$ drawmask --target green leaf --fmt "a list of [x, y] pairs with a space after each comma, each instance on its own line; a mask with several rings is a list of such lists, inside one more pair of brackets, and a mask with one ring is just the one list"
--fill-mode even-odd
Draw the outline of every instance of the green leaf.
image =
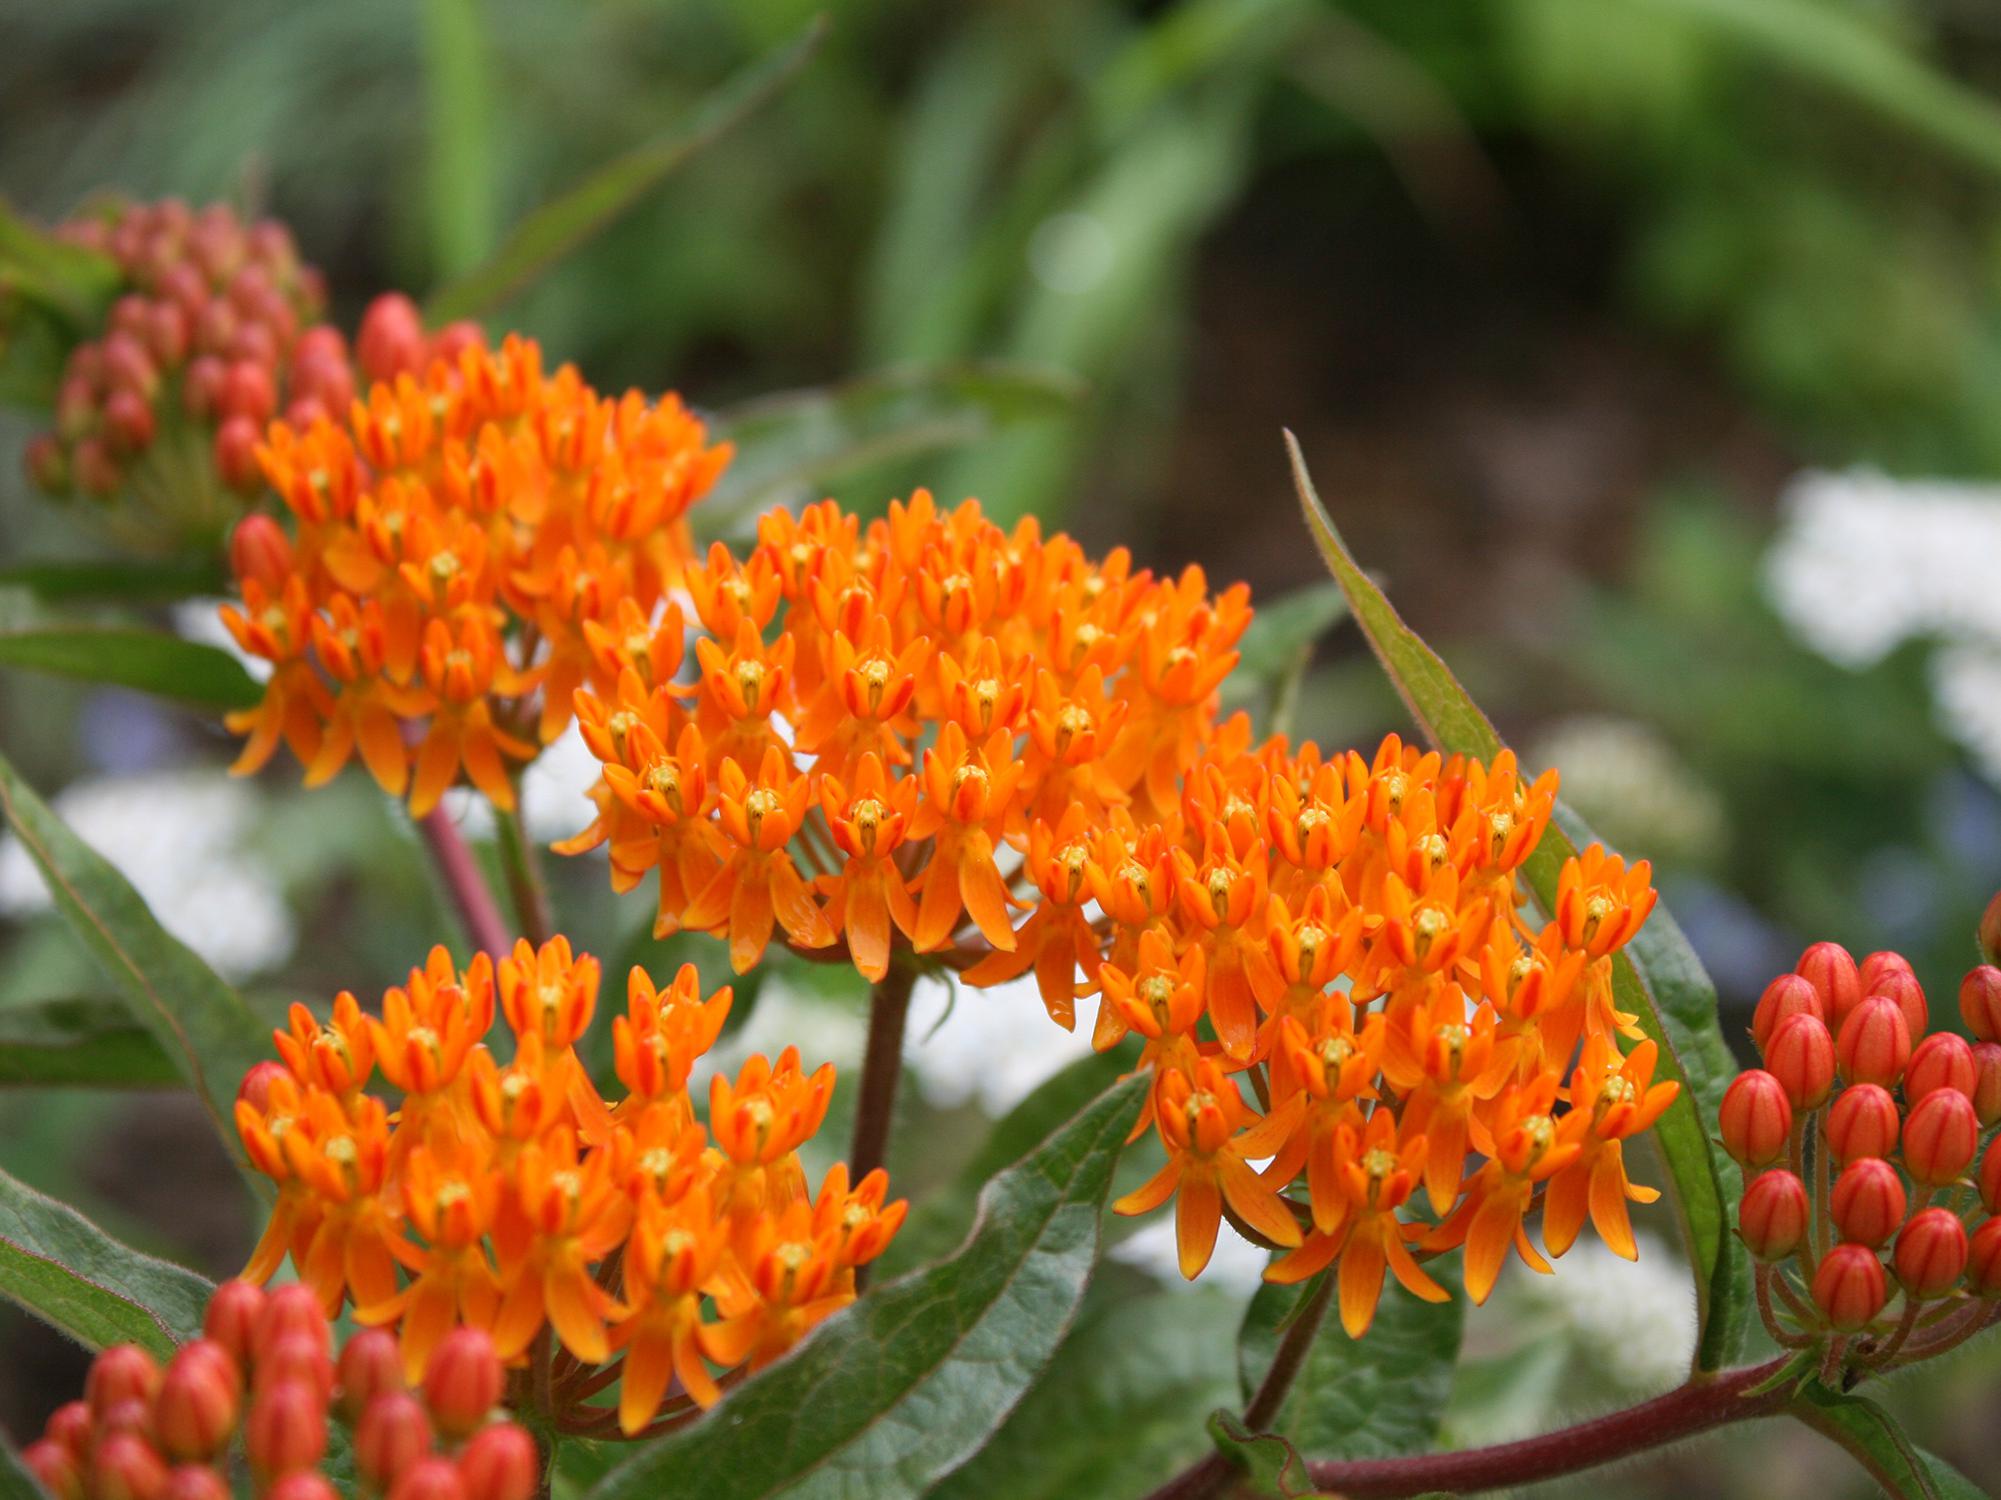
[[1232, 1399], [1230, 1373], [1218, 1359], [1240, 1315], [1240, 1298], [1211, 1288], [1165, 1289], [1141, 1273], [1108, 1263], [1095, 1279], [1074, 1329], [1036, 1384], [989, 1444], [969, 1463], [928, 1495], [927, 1500], [1063, 1500], [1076, 1496], [1136, 1496], [1148, 1493], [1202, 1455], [1208, 1446], [1203, 1430], [1207, 1413]]
[[0, 629], [0, 666], [9, 666], [141, 691], [209, 708], [232, 709], [255, 704], [263, 690], [236, 659], [219, 648], [152, 631], [36, 624], [19, 630]]
[[[1459, 1296], [1438, 1305], [1422, 1301], [1392, 1282], [1386, 1286], [1373, 1324], [1364, 1339], [1350, 1340], [1331, 1311], [1299, 1370], [1277, 1420], [1270, 1427], [1316, 1460], [1391, 1457], [1426, 1451], [1435, 1445], [1453, 1386], [1464, 1319], [1464, 1303]], [[1263, 1380], [1284, 1331], [1319, 1285], [1317, 1281], [1293, 1287], [1266, 1284], [1254, 1295], [1238, 1337], [1240, 1377], [1245, 1401]], [[1457, 1293], [1448, 1268], [1434, 1263], [1426, 1269]]]
[[0, 1432], [0, 1500], [47, 1500], [47, 1495], [33, 1475], [29, 1472], [4, 1432]]
[[1311, 648], [1321, 636], [1348, 612], [1340, 585], [1331, 582], [1302, 587], [1270, 600], [1260, 600], [1239, 645], [1241, 659], [1236, 670], [1261, 679], [1271, 680], [1290, 668], [1298, 654]]
[[[1727, 1206], [1737, 1195], [1736, 1167], [1712, 1146], [1717, 1109], [1733, 1068], [1717, 1022], [1713, 987], [1670, 914], [1658, 906], [1637, 940], [1613, 961], [1614, 997], [1661, 1049], [1656, 1078], [1682, 1081], [1681, 1092], [1653, 1129], [1669, 1171], [1673, 1201], [1696, 1278], [1702, 1330], [1695, 1359], [1699, 1370], [1719, 1369], [1735, 1360], [1749, 1326], [1751, 1279], [1748, 1257], [1728, 1227]], [[1429, 741], [1443, 750], [1490, 759], [1504, 747], [1498, 733], [1434, 651], [1407, 624], [1350, 555], [1316, 493], [1295, 437], [1285, 434], [1304, 518], [1327, 564], [1384, 669]], [[1561, 811], [1525, 868], [1531, 885], [1545, 907], [1553, 906], [1557, 872], [1589, 830]]]
[[62, 999], [0, 1009], [0, 1085], [161, 1088], [177, 1084], [180, 1075], [153, 1035], [135, 1021], [122, 1003], [93, 999]]
[[100, 324], [122, 279], [116, 263], [105, 255], [65, 242], [14, 212], [4, 201], [0, 201], [0, 284], [67, 325], [77, 335]]
[[222, 1140], [261, 1194], [268, 1191], [268, 1181], [249, 1169], [230, 1116], [235, 1093], [248, 1068], [270, 1056], [269, 1030], [255, 1018], [241, 997], [184, 944], [163, 930], [126, 878], [57, 819], [5, 758], [0, 756], [0, 810], [44, 878], [59, 912], [113, 981], [131, 1013], [145, 1026], [196, 1092]]
[[1985, 1500], [1988, 1492], [1973, 1483], [1952, 1466], [1913, 1444], [1887, 1410], [1867, 1399], [1839, 1394], [1812, 1382], [1788, 1410], [1795, 1417], [1848, 1450], [1894, 1500]]
[[492, 73], [477, 0], [424, 0], [421, 11], [424, 44], [426, 179], [424, 196], [430, 212], [431, 248], [439, 269], [448, 276], [462, 275], [492, 253], [497, 235], [497, 152], [494, 138]]
[[731, 78], [698, 105], [689, 119], [662, 137], [610, 161], [567, 192], [535, 209], [512, 230], [489, 260], [434, 293], [426, 305], [426, 319], [433, 326], [463, 318], [484, 316], [510, 300], [631, 208], [668, 175], [765, 103], [813, 55], [826, 31], [825, 19], [817, 19], [794, 41]]
[[91, 1349], [132, 1341], [161, 1356], [198, 1332], [212, 1285], [195, 1273], [143, 1254], [115, 1240], [76, 1211], [0, 1172], [0, 1293]]
[[746, 402], [717, 414], [714, 435], [734, 441], [738, 451], [703, 507], [703, 514], [731, 519], [757, 513], [799, 487], [815, 485], [866, 464], [976, 441], [1014, 424], [1060, 414], [1074, 407], [1084, 389], [1075, 378], [1051, 367], [1002, 361], [966, 361], [877, 372], [833, 386], [771, 395]]
[[1241, 1471], [1240, 1486], [1257, 1497], [1278, 1497], [1283, 1500], [1315, 1494], [1303, 1460], [1292, 1444], [1276, 1434], [1250, 1432], [1239, 1417], [1225, 1409], [1218, 1409], [1211, 1416], [1207, 1427], [1216, 1448]]
[[1138, 1113], [1146, 1083], [1138, 1077], [1118, 1083], [988, 1187], [974, 1233], [955, 1256], [875, 1290], [827, 1322], [786, 1359], [747, 1381], [702, 1421], [643, 1450], [590, 1492], [592, 1500], [651, 1500], [660, 1495], [699, 1494], [710, 1500], [867, 1494], [874, 1500], [913, 1500], [977, 1452], [1032, 1386], [1077, 1314], [1098, 1250], [1101, 1214], [1125, 1136]]
[[224, 571], [218, 558], [201, 557], [166, 561], [111, 559], [38, 562], [0, 569], [0, 589], [21, 588], [48, 602], [111, 600], [132, 603], [172, 602], [221, 591], [225, 583]]

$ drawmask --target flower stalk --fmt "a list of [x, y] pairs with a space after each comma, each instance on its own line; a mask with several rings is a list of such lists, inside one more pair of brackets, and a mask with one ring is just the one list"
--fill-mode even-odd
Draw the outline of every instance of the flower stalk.
[[870, 1016], [849, 1168], [858, 1178], [884, 1164], [902, 1067], [903, 1042], [916, 971], [908, 962], [895, 962], [871, 991]]
[[444, 806], [440, 805], [417, 821], [417, 826], [437, 872], [463, 924], [474, 949], [497, 958], [507, 955], [512, 945], [505, 920], [474, 855]]

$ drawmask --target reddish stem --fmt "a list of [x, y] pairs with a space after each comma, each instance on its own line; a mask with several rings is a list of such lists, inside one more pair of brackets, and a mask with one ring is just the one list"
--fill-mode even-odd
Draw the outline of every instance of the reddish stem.
[[506, 923], [474, 855], [442, 804], [417, 822], [436, 869], [454, 903], [473, 946], [499, 959], [511, 952], [513, 946]]

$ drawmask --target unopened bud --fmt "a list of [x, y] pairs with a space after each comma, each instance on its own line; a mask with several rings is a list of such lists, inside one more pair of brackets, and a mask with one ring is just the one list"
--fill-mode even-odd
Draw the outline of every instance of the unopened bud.
[[401, 1356], [395, 1336], [380, 1328], [362, 1330], [348, 1339], [340, 1354], [337, 1373], [340, 1415], [349, 1423], [355, 1423], [377, 1395], [404, 1390]]
[[1820, 997], [1826, 1024], [1836, 1028], [1862, 997], [1863, 992], [1859, 971], [1852, 956], [1840, 944], [1820, 941], [1804, 951], [1795, 971], [1808, 980]]
[[181, 397], [183, 410], [189, 417], [199, 421], [211, 420], [217, 412], [227, 371], [226, 362], [218, 355], [204, 354], [189, 362], [183, 375]]
[[1997, 1136], [1989, 1145], [1982, 1158], [1977, 1176], [1977, 1184], [1981, 1202], [1990, 1214], [2001, 1214], [2001, 1136]]
[[432, 1425], [422, 1403], [406, 1391], [394, 1390], [381, 1393], [368, 1402], [355, 1428], [353, 1451], [357, 1470], [378, 1490], [387, 1490], [411, 1466], [431, 1452], [433, 1438]]
[[1970, 1250], [1967, 1233], [1959, 1218], [1944, 1207], [1930, 1207], [1913, 1216], [1898, 1237], [1892, 1262], [1899, 1280], [1910, 1295], [1921, 1300], [1942, 1296], [1953, 1288], [1966, 1268]]
[[1977, 1041], [1990, 1042], [2001, 1041], [2001, 968], [1988, 964], [1971, 969], [1962, 979], [1959, 989], [1960, 1012], [1969, 1032]]
[[72, 473], [76, 489], [85, 496], [100, 500], [110, 500], [119, 494], [125, 484], [125, 472], [106, 440], [92, 435], [77, 442], [71, 454]]
[[426, 1457], [407, 1469], [389, 1493], [388, 1500], [468, 1500], [457, 1466], [449, 1460], [439, 1457]]
[[1929, 1023], [1928, 1003], [1921, 984], [1914, 975], [1906, 971], [1893, 971], [1884, 974], [1866, 993], [1891, 999], [1897, 1006], [1904, 1020], [1908, 1039], [1912, 1046], [1925, 1036]]
[[104, 432], [113, 450], [122, 456], [136, 455], [151, 446], [157, 430], [153, 406], [135, 391], [121, 389], [112, 393], [107, 399], [104, 410]]
[[1971, 1050], [1976, 1073], [1972, 1094], [1976, 1115], [1984, 1130], [2001, 1121], [2001, 1043], [1981, 1042]]
[[228, 1352], [240, 1369], [249, 1367], [252, 1355], [254, 1330], [265, 1307], [266, 1297], [261, 1288], [247, 1281], [236, 1279], [218, 1285], [203, 1316], [204, 1335]]
[[1910, 1036], [1897, 1002], [1884, 995], [1869, 996], [1852, 1009], [1841, 1025], [1836, 1044], [1836, 1062], [1843, 1078], [1850, 1082], [1866, 1082], [1888, 1087], [1899, 1081], [1911, 1054]]
[[323, 1474], [310, 1470], [292, 1472], [281, 1477], [264, 1491], [262, 1500], [341, 1500], [339, 1493]]
[[432, 1353], [423, 1378], [423, 1397], [439, 1430], [452, 1439], [463, 1438], [482, 1425], [501, 1395], [504, 1376], [490, 1336], [483, 1329], [463, 1325], [445, 1336]]
[[100, 1418], [115, 1404], [132, 1399], [150, 1402], [159, 1384], [160, 1370], [152, 1356], [138, 1345], [122, 1344], [105, 1349], [97, 1358], [86, 1376], [85, 1398], [93, 1415]]
[[1902, 1136], [1902, 1150], [1905, 1166], [1914, 1180], [1927, 1186], [1942, 1186], [1957, 1180], [1972, 1163], [1979, 1141], [1979, 1125], [1970, 1098], [1953, 1090], [1937, 1090], [1917, 1102], [1906, 1116]]
[[220, 1343], [204, 1339], [191, 1342], [176, 1353], [164, 1371], [154, 1405], [154, 1423], [160, 1446], [169, 1457], [183, 1461], [205, 1460], [225, 1447], [238, 1421], [242, 1382], [235, 1362]]
[[1902, 1118], [1893, 1097], [1886, 1089], [1874, 1084], [1854, 1084], [1843, 1090], [1835, 1099], [1826, 1121], [1826, 1138], [1836, 1160], [1844, 1165], [1865, 1157], [1889, 1157], [1897, 1147]]
[[2001, 965], [2001, 892], [1997, 892], [1988, 904], [1978, 925], [1976, 937], [1980, 950], [1989, 964]]
[[324, 1454], [327, 1441], [326, 1409], [311, 1386], [296, 1382], [284, 1382], [259, 1390], [252, 1400], [245, 1428], [246, 1449], [253, 1472], [266, 1483], [285, 1473], [317, 1467]]
[[1772, 1033], [1790, 1015], [1803, 1012], [1811, 1014], [1825, 1022], [1827, 1017], [1819, 994], [1809, 982], [1797, 973], [1787, 973], [1776, 977], [1767, 985], [1755, 1009], [1752, 1027], [1753, 1040], [1762, 1053]]
[[2001, 1297], [2001, 1218], [1990, 1218], [1978, 1226], [1971, 1238], [1966, 1276], [1971, 1290], [1984, 1297]]
[[217, 429], [212, 446], [212, 458], [217, 474], [228, 488], [240, 494], [255, 492], [261, 482], [261, 472], [256, 456], [259, 437], [258, 423], [241, 414], [228, 417]]
[[236, 358], [227, 368], [218, 399], [218, 410], [225, 420], [236, 417], [246, 418], [256, 427], [260, 427], [271, 418], [276, 408], [276, 394], [270, 370], [265, 363], [246, 358]]
[[232, 1500], [232, 1492], [228, 1482], [216, 1468], [206, 1464], [181, 1464], [170, 1470], [160, 1500]]
[[467, 1500], [530, 1500], [540, 1486], [541, 1460], [534, 1441], [525, 1430], [509, 1421], [487, 1426], [472, 1437], [458, 1457], [458, 1467]]
[[94, 1434], [94, 1423], [88, 1404], [79, 1400], [64, 1403], [52, 1414], [45, 1425], [44, 1434], [47, 1438], [59, 1442], [80, 1460], [87, 1459]]
[[167, 1484], [168, 1470], [160, 1455], [140, 1436], [126, 1431], [103, 1437], [96, 1446], [91, 1463], [89, 1490], [93, 1500], [159, 1500]]
[[150, 403], [158, 392], [160, 379], [156, 365], [143, 343], [129, 332], [113, 332], [102, 342], [104, 379], [108, 392], [126, 391], [139, 397], [142, 402]]
[[301, 1336], [308, 1340], [322, 1357], [330, 1357], [332, 1337], [327, 1317], [315, 1292], [303, 1283], [294, 1283], [276, 1289], [268, 1294], [254, 1332], [253, 1345], [255, 1359], [260, 1360], [282, 1340], [292, 1336]]
[[30, 1444], [20, 1452], [20, 1460], [46, 1491], [57, 1500], [80, 1500], [84, 1493], [83, 1470], [76, 1456], [60, 1443], [45, 1437]]
[[1893, 972], [1914, 973], [1911, 963], [1902, 954], [1888, 950], [1883, 950], [1867, 954], [1859, 965], [1860, 983], [1865, 994], [1877, 992], [1877, 982], [1886, 974]]
[[479, 324], [470, 320], [457, 320], [440, 329], [431, 342], [429, 356], [431, 360], [457, 364], [465, 350], [485, 348], [484, 334]]
[[1798, 1176], [1785, 1169], [1766, 1172], [1754, 1180], [1744, 1192], [1739, 1209], [1739, 1225], [1743, 1240], [1755, 1258], [1770, 1262], [1782, 1260], [1791, 1255], [1804, 1240], [1810, 1211], [1807, 1191]]
[[376, 297], [366, 309], [355, 342], [355, 359], [370, 382], [392, 381], [398, 374], [422, 374], [427, 342], [418, 308], [408, 297], [395, 292]]
[[302, 1332], [287, 1332], [261, 1350], [255, 1367], [253, 1387], [259, 1389], [284, 1381], [297, 1381], [309, 1385], [323, 1404], [330, 1403], [333, 1394], [334, 1374], [332, 1363], [310, 1334]]
[[95, 1432], [98, 1440], [111, 1433], [130, 1433], [143, 1437], [150, 1445], [155, 1443], [152, 1402], [136, 1397], [113, 1402], [95, 1417]]
[[1812, 1281], [1813, 1301], [1836, 1330], [1855, 1333], [1877, 1317], [1888, 1297], [1885, 1270], [1874, 1251], [1859, 1244], [1846, 1243], [1835, 1246], [1823, 1257]]
[[1952, 1088], [1973, 1098], [1977, 1077], [1977, 1069], [1972, 1047], [1962, 1037], [1950, 1032], [1939, 1032], [1925, 1038], [1913, 1051], [1905, 1070], [1903, 1085], [1906, 1101], [1913, 1103], [1938, 1088]]
[[1751, 1169], [1769, 1165], [1785, 1153], [1793, 1124], [1792, 1110], [1778, 1078], [1763, 1070], [1747, 1070], [1732, 1081], [1721, 1102], [1719, 1117], [1720, 1132], [1726, 1151], [1743, 1166]]
[[253, 513], [242, 518], [232, 532], [229, 551], [233, 570], [239, 579], [254, 580], [275, 596], [282, 588], [293, 567], [293, 554], [291, 544], [282, 528], [271, 516]]
[[1775, 1028], [1765, 1057], [1766, 1069], [1779, 1080], [1795, 1113], [1816, 1109], [1826, 1099], [1833, 1086], [1836, 1062], [1834, 1044], [1826, 1026], [1810, 1014], [1795, 1014]]
[[1829, 1202], [1833, 1220], [1844, 1239], [1876, 1249], [1887, 1242], [1903, 1222], [1908, 1205], [1904, 1186], [1895, 1168], [1882, 1158], [1863, 1157], [1844, 1169], [1834, 1184]]

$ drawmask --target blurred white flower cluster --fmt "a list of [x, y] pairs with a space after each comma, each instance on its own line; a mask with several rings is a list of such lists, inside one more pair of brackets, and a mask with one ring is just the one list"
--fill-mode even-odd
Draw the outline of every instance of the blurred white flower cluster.
[[[240, 979], [275, 967], [293, 951], [297, 931], [273, 870], [244, 843], [259, 814], [259, 794], [245, 784], [224, 779], [205, 768], [100, 777], [74, 783], [51, 800], [56, 815], [127, 877], [162, 925], [226, 978]], [[0, 845], [0, 915], [19, 917], [49, 909], [52, 900], [28, 852], [10, 835]]]
[[1564, 798], [1594, 830], [1618, 849], [1699, 864], [1718, 855], [1726, 839], [1727, 817], [1720, 798], [1682, 762], [1671, 746], [1652, 728], [1639, 722], [1605, 715], [1575, 715], [1551, 724], [1530, 746], [1525, 757], [1531, 767], [1554, 767], [1561, 773]]
[[2001, 783], [2001, 591], [1994, 574], [2001, 557], [2001, 487], [1937, 481], [1898, 481], [1870, 471], [1809, 472], [1794, 480], [1781, 501], [1782, 527], [1767, 559], [1766, 578], [1771, 601], [1788, 626], [1813, 649], [1843, 666], [1868, 667], [1911, 638], [1939, 642], [1930, 660], [1934, 697], [1944, 729], [1966, 746], [1988, 778]]

